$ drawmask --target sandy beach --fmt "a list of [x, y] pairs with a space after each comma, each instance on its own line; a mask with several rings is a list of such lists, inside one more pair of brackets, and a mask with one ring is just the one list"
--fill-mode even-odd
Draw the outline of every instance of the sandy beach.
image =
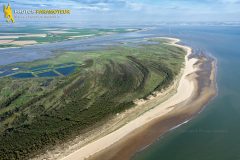
[[[65, 160], [80, 160], [97, 157], [106, 152], [108, 148], [112, 148], [115, 145], [120, 142], [127, 137], [149, 123], [154, 121], [166, 115], [172, 111], [176, 109], [177, 105], [182, 103], [192, 98], [196, 89], [196, 81], [188, 76], [191, 75], [198, 71], [198, 67], [195, 65], [198, 61], [198, 59], [194, 58], [189, 59], [188, 57], [192, 52], [191, 48], [177, 44], [181, 40], [172, 38], [167, 38], [172, 45], [183, 48], [187, 53], [185, 57], [185, 66], [183, 70], [182, 75], [179, 81], [176, 93], [165, 101], [163, 103], [159, 104], [152, 109], [146, 112], [140, 116], [113, 132], [105, 136], [104, 136], [97, 140], [90, 143], [79, 149], [67, 156], [62, 159]], [[158, 95], [150, 100], [150, 101], [157, 99], [162, 95]], [[144, 106], [144, 103], [139, 104]], [[96, 153], [101, 154], [100, 155], [96, 155]]]

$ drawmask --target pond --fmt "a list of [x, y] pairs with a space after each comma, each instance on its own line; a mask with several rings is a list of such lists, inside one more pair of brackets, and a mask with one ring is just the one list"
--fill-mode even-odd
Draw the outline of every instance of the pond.
[[47, 71], [49, 72], [45, 72], [37, 74], [38, 77], [53, 77], [60, 76], [58, 74], [52, 71]]
[[13, 75], [10, 77], [17, 78], [32, 78], [35, 76], [31, 73], [19, 73], [14, 75]]
[[63, 75], [66, 76], [74, 72], [76, 68], [76, 66], [69, 66], [71, 67], [59, 68], [55, 70]]

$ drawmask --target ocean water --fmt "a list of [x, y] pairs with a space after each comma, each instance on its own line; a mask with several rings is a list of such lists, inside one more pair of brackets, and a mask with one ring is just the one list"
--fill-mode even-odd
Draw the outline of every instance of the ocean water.
[[206, 105], [204, 110], [196, 117], [187, 123], [173, 130], [161, 137], [153, 144], [138, 153], [131, 159], [136, 160], [240, 160], [240, 43], [240, 27], [231, 27], [215, 26], [201, 27], [193, 26], [189, 27], [185, 26], [183, 27], [161, 27], [150, 32], [159, 35], [171, 36], [181, 38], [184, 44], [190, 45], [196, 50], [202, 50], [206, 53], [210, 54], [216, 58], [218, 62], [217, 67], [217, 77], [218, 95]]

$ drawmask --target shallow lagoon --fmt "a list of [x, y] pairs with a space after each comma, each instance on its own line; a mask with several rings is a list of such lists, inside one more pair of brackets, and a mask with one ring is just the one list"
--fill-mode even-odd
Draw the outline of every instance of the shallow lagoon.
[[77, 40], [70, 40], [61, 42], [45, 44], [40, 44], [29, 46], [25, 46], [21, 48], [11, 48], [1, 49], [0, 52], [0, 66], [14, 63], [19, 62], [27, 62], [41, 59], [45, 59], [50, 57], [54, 57], [54, 55], [60, 53], [64, 51], [79, 51], [94, 50], [102, 48], [107, 47], [110, 45], [118, 45], [123, 42], [130, 42], [135, 41], [141, 39], [145, 37], [151, 37], [152, 35], [147, 34], [143, 34], [139, 32], [135, 32], [131, 33], [124, 33], [105, 36], [95, 37], [82, 40], [81, 39]]
[[[79, 66], [71, 66], [77, 64], [72, 62], [70, 63], [60, 64], [53, 66], [55, 67], [50, 67], [51, 65], [49, 64], [41, 65], [29, 68], [25, 67], [12, 65], [8, 66], [3, 66], [0, 70], [0, 78], [3, 77], [7, 77], [9, 76], [13, 78], [33, 78], [37, 76], [33, 76], [36, 75], [38, 76], [36, 77], [52, 77], [61, 76], [57, 73], [60, 73], [62, 75], [67, 76], [74, 72], [77, 68]], [[56, 73], [55, 71], [54, 73], [54, 70], [58, 72]], [[15, 70], [12, 69], [15, 67]], [[60, 67], [62, 68], [57, 68]]]
[[71, 67], [59, 68], [55, 70], [60, 73], [65, 76], [66, 76], [74, 72], [77, 67], [75, 66], [69, 66]]
[[60, 76], [58, 74], [52, 71], [47, 71], [49, 72], [45, 72], [37, 74], [38, 77], [55, 77]]
[[30, 68], [30, 70], [35, 71], [44, 70], [42, 69], [46, 69], [50, 66], [48, 64], [46, 65], [42, 65]]
[[19, 73], [14, 75], [13, 75], [10, 77], [17, 78], [32, 78], [35, 76], [31, 73]]

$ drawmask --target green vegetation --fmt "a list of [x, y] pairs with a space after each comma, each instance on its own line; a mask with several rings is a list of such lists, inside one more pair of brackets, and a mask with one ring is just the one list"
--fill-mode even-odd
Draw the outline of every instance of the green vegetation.
[[78, 64], [78, 68], [74, 72], [68, 76], [62, 76], [51, 78], [12, 79], [9, 77], [0, 78], [0, 159], [27, 159], [55, 145], [70, 139], [84, 132], [90, 127], [97, 124], [116, 114], [135, 105], [133, 101], [138, 98], [145, 98], [154, 91], [158, 91], [170, 85], [174, 78], [179, 72], [183, 64], [185, 52], [180, 48], [168, 45], [162, 40], [154, 40], [162, 43], [132, 47], [120, 46], [103, 50], [83, 52], [66, 52], [54, 58], [27, 63], [17, 64], [19, 66], [31, 68], [42, 66], [47, 67], [57, 65], [72, 63]]
[[0, 48], [4, 48], [15, 47], [19, 47], [17, 45], [11, 44], [0, 44]]

